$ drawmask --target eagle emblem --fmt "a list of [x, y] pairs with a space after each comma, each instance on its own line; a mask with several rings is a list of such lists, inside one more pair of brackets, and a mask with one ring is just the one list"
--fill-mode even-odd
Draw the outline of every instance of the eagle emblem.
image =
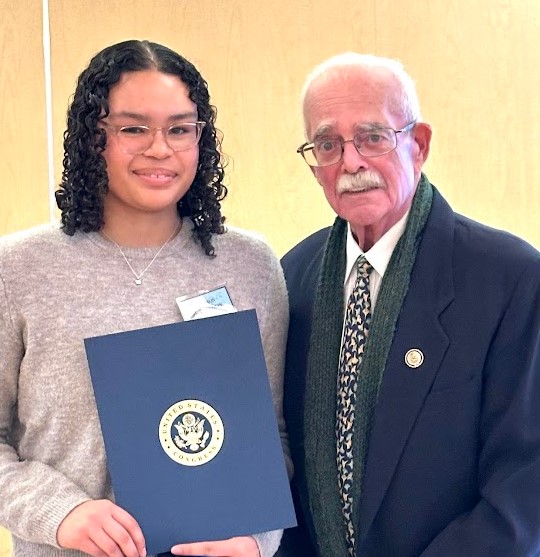
[[176, 445], [181, 449], [189, 448], [193, 452], [204, 449], [208, 440], [210, 433], [204, 429], [206, 420], [203, 418], [198, 418], [190, 413], [186, 413], [182, 418], [180, 424], [173, 423], [173, 427], [177, 430], [178, 436], [177, 434], [173, 439]]
[[162, 415], [159, 426], [159, 440], [164, 451], [173, 461], [186, 466], [199, 466], [205, 464], [217, 456], [222, 447], [224, 439], [224, 427], [221, 417], [215, 409], [204, 401], [190, 399], [180, 401], [169, 407]]

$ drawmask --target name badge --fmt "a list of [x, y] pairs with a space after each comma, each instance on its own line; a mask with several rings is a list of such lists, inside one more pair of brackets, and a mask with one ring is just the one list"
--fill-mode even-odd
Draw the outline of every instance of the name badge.
[[222, 286], [213, 290], [201, 292], [193, 296], [182, 296], [175, 299], [184, 321], [221, 315], [228, 313], [233, 313], [237, 311], [232, 302], [226, 287]]

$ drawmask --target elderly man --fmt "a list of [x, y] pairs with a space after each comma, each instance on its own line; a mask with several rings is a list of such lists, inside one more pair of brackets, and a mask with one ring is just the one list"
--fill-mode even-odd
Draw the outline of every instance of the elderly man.
[[331, 228], [316, 232], [282, 258], [290, 296], [291, 313], [285, 385], [285, 409], [296, 473], [294, 484], [300, 527], [285, 533], [281, 556], [338, 557], [530, 557], [540, 555], [540, 254], [523, 240], [456, 215], [421, 171], [430, 151], [431, 129], [421, 118], [414, 83], [397, 61], [349, 53], [328, 60], [312, 72], [304, 88], [303, 105], [307, 142], [298, 148], [338, 216]]

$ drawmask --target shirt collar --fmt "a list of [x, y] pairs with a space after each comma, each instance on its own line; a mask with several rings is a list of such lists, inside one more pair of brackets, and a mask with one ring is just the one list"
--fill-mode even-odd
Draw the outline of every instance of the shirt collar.
[[409, 212], [408, 210], [404, 216], [387, 231], [368, 251], [364, 253], [355, 240], [349, 222], [347, 226], [346, 257], [346, 264], [345, 281], [347, 280], [358, 257], [363, 254], [376, 272], [382, 277], [388, 265], [394, 249], [405, 229]]

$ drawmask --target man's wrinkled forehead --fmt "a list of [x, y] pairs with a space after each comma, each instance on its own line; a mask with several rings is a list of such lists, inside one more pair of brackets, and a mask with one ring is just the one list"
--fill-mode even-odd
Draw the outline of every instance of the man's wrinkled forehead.
[[312, 137], [315, 132], [319, 133], [319, 128], [332, 128], [343, 113], [355, 113], [359, 118], [356, 124], [360, 125], [364, 124], [369, 125], [384, 124], [381, 114], [395, 105], [393, 100], [400, 86], [389, 72], [382, 68], [337, 67], [314, 79], [306, 91], [303, 108], [305, 130], [307, 137]]

